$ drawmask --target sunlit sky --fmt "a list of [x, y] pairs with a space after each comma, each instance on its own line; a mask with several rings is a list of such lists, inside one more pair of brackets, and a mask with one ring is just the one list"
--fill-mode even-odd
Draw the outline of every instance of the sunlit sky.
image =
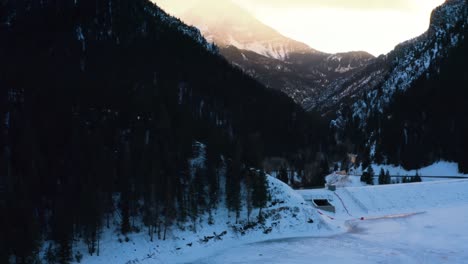
[[[427, 30], [432, 9], [444, 2], [444, 0], [231, 0], [251, 12], [256, 18], [288, 37], [301, 41], [318, 50], [331, 53], [361, 50], [377, 55], [388, 53], [399, 43], [417, 36]], [[177, 16], [188, 9], [199, 1], [214, 2], [221, 0], [153, 0], [168, 12]], [[210, 15], [220, 15], [218, 14], [206, 14]]]

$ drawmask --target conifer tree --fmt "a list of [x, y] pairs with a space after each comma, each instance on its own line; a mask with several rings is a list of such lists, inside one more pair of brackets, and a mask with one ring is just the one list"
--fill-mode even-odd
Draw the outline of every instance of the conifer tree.
[[241, 207], [240, 188], [242, 168], [241, 167], [241, 147], [238, 142], [235, 152], [234, 157], [228, 165], [226, 178], [226, 197], [227, 207], [232, 211], [236, 212], [236, 220], [239, 216], [240, 208]]
[[321, 161], [320, 170], [320, 178], [318, 179], [321, 181], [317, 184], [321, 186], [324, 184], [325, 184], [325, 177], [329, 175], [330, 173], [330, 169], [327, 158]]
[[389, 170], [387, 170], [385, 174], [385, 176], [387, 184], [390, 184], [391, 182], [391, 178]]
[[289, 184], [289, 178], [287, 169], [283, 166], [282, 166], [279, 171], [278, 175], [278, 179], [279, 179], [284, 182], [284, 183]]
[[364, 172], [363, 173], [361, 177], [361, 181], [364, 182], [369, 185], [373, 185], [374, 172], [372, 168], [372, 166], [369, 166], [367, 170]]
[[266, 174], [262, 171], [259, 172], [254, 174], [252, 189], [252, 194], [253, 206], [257, 208], [261, 208], [265, 207], [268, 199], [268, 186]]
[[128, 191], [124, 191], [121, 195], [120, 205], [121, 215], [121, 225], [120, 227], [122, 234], [126, 234], [131, 231], [130, 216], [130, 206], [129, 201], [130, 197], [129, 196]]
[[419, 172], [416, 172], [416, 174], [414, 178], [413, 177], [413, 182], [422, 182], [422, 180], [420, 176], [419, 177]]
[[385, 172], [383, 168], [381, 168], [378, 178], [378, 181], [379, 185], [387, 184], [386, 181], [385, 176]]

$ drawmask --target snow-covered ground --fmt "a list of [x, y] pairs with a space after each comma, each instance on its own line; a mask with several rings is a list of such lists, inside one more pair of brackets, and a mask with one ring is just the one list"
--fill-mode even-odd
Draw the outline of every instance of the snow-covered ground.
[[328, 198], [336, 208], [336, 214], [323, 212], [322, 218], [334, 229], [341, 229], [343, 233], [326, 236], [316, 236], [271, 240], [228, 248], [197, 260], [196, 263], [352, 263], [465, 263], [468, 258], [467, 246], [468, 242], [468, 180], [450, 180], [434, 182], [378, 186], [341, 188], [334, 192], [323, 190], [304, 190], [298, 191], [307, 201], [316, 198]]
[[[235, 214], [228, 212], [224, 205], [224, 201], [221, 201], [219, 209], [213, 212], [214, 225], [208, 225], [208, 215], [196, 222], [196, 232], [193, 231], [193, 223], [171, 228], [166, 241], [156, 239], [151, 243], [147, 230], [143, 228], [140, 233], [128, 235], [128, 243], [123, 235], [119, 235], [118, 229], [119, 219], [115, 220], [113, 227], [104, 231], [100, 245], [100, 256], [89, 256], [84, 244], [79, 244], [74, 247], [84, 255], [81, 263], [99, 264], [116, 263], [134, 264], [139, 263], [190, 263], [196, 260], [216, 253], [227, 248], [233, 248], [244, 244], [288, 237], [319, 235], [324, 236], [339, 232], [325, 222], [313, 208], [305, 201], [303, 197], [288, 186], [275, 178], [268, 177], [271, 200], [262, 211], [266, 223], [249, 229], [245, 228], [247, 214], [246, 207], [240, 214], [239, 224], [235, 224]], [[255, 219], [259, 213], [258, 209], [252, 212], [251, 219]], [[235, 233], [234, 228], [240, 230]], [[209, 239], [204, 243], [205, 238]]]
[[296, 238], [276, 240], [244, 245], [219, 252], [215, 255], [204, 258], [194, 263], [288, 263], [292, 264], [301, 263], [331, 263], [335, 264], [398, 263], [465, 263], [468, 258], [467, 244], [468, 240], [468, 205], [454, 207], [433, 209], [422, 214], [409, 217], [393, 218], [356, 222], [350, 232], [335, 236], [323, 237]]
[[[468, 174], [463, 174], [458, 171], [458, 164], [453, 162], [440, 161], [428, 166], [422, 168], [418, 170], [411, 170], [409, 171], [402, 168], [401, 166], [387, 165], [372, 164], [374, 172], [378, 175], [382, 167], [386, 171], [388, 170], [391, 176], [415, 176], [417, 172], [421, 176], [436, 176], [459, 177], [468, 177]], [[355, 171], [356, 174], [362, 174], [361, 168]]]
[[[340, 187], [334, 192], [323, 189], [294, 191], [288, 186], [272, 177], [268, 177], [271, 199], [263, 213], [267, 217], [264, 224], [240, 232], [233, 229], [242, 230], [242, 224], [235, 224], [235, 216], [227, 211], [222, 202], [220, 208], [213, 212], [214, 225], [207, 225], [207, 216], [196, 223], [196, 232], [193, 231], [193, 223], [171, 228], [166, 241], [158, 240], [151, 242], [144, 228], [140, 233], [129, 235], [128, 243], [117, 231], [118, 218], [113, 228], [104, 230], [99, 257], [87, 255], [85, 246], [81, 244], [74, 247], [84, 255], [82, 263], [98, 264], [105, 263], [297, 263], [464, 263], [468, 256], [466, 248], [468, 241], [468, 180], [452, 180], [418, 183], [375, 186], [362, 186], [353, 178], [349, 179], [353, 187]], [[311, 199], [328, 199], [337, 211], [333, 213], [317, 210], [312, 206]], [[241, 213], [240, 222], [246, 224], [247, 213], [245, 209]], [[255, 218], [258, 214], [258, 210], [254, 210], [250, 217]], [[208, 241], [202, 241], [208, 237]]]

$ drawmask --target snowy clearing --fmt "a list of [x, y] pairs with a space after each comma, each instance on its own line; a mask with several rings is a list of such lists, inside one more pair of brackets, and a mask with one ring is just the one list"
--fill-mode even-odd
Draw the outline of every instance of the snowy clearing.
[[468, 238], [468, 180], [436, 181], [435, 182], [363, 187], [340, 188], [335, 192], [324, 190], [307, 190], [299, 191], [306, 200], [317, 198], [328, 198], [336, 208], [336, 214], [323, 212], [323, 219], [338, 229], [342, 229], [343, 233], [324, 237], [316, 236], [274, 240], [244, 245], [228, 249], [198, 260], [196, 263], [348, 263], [465, 263], [468, 258], [467, 246]]
[[[268, 181], [271, 199], [267, 206], [262, 211], [265, 218], [265, 223], [248, 229], [244, 228], [246, 223], [247, 213], [245, 206], [240, 214], [239, 224], [235, 224], [235, 213], [229, 213], [225, 206], [225, 201], [220, 201], [219, 208], [213, 212], [213, 225], [208, 224], [209, 215], [205, 215], [202, 219], [197, 220], [196, 227], [196, 233], [193, 229], [193, 223], [188, 223], [181, 226], [175, 226], [169, 231], [167, 241], [159, 240], [155, 238], [154, 243], [150, 241], [146, 229], [142, 229], [139, 234], [128, 234], [128, 240], [118, 232], [119, 218], [115, 219], [112, 227], [103, 232], [99, 257], [86, 255], [86, 246], [82, 243], [74, 247], [84, 255], [82, 263], [97, 264], [120, 263], [130, 264], [145, 263], [190, 263], [196, 260], [213, 254], [227, 248], [231, 248], [245, 244], [286, 237], [306, 235], [328, 235], [337, 232], [321, 219], [317, 211], [304, 201], [303, 197], [288, 186], [275, 178], [268, 176]], [[251, 213], [251, 220], [255, 220], [259, 213], [258, 208]], [[234, 228], [240, 230], [235, 233]]]

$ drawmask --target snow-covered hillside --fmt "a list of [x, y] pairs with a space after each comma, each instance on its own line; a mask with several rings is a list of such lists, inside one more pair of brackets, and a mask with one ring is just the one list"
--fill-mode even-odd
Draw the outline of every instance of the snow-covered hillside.
[[[363, 120], [369, 115], [369, 107], [382, 111], [385, 106], [389, 103], [393, 95], [398, 91], [404, 91], [418, 78], [427, 72], [432, 63], [438, 59], [446, 56], [451, 48], [457, 45], [462, 37], [463, 28], [466, 28], [467, 23], [467, 5], [465, 0], [449, 0], [443, 5], [435, 9], [432, 14], [430, 28], [421, 36], [398, 45], [393, 52], [388, 55], [394, 65], [381, 88], [382, 95], [375, 90], [371, 91], [367, 96], [368, 105], [357, 102], [354, 106], [356, 116]], [[461, 31], [458, 27], [462, 27]]]
[[210, 216], [206, 215], [195, 223], [196, 232], [192, 223], [174, 226], [171, 230], [166, 241], [156, 239], [152, 243], [145, 229], [136, 234], [131, 234], [127, 238], [118, 234], [119, 216], [115, 218], [113, 226], [103, 232], [99, 256], [89, 256], [85, 245], [79, 243], [75, 248], [84, 255], [82, 263], [100, 264], [109, 263], [186, 263], [214, 253], [220, 250], [248, 243], [301, 235], [321, 235], [336, 233], [334, 229], [324, 222], [316, 211], [297, 193], [285, 184], [272, 177], [268, 177], [268, 182], [271, 199], [262, 211], [262, 215], [265, 219], [263, 224], [253, 224], [259, 214], [259, 210], [254, 210], [251, 215], [251, 225], [247, 221], [247, 210], [244, 206], [237, 223], [234, 213], [229, 214], [228, 210], [223, 206], [214, 211], [211, 218], [212, 224], [208, 224]]
[[[338, 79], [329, 85], [326, 93], [314, 103], [310, 105], [311, 109], [327, 110], [334, 107], [338, 107], [340, 103], [353, 101], [352, 109], [353, 117], [358, 118], [363, 126], [373, 111], [382, 112], [397, 92], [404, 92], [419, 78], [428, 72], [430, 68], [442, 58], [446, 57], [452, 48], [457, 46], [463, 38], [463, 33], [467, 25], [467, 5], [465, 0], [449, 0], [433, 11], [429, 29], [420, 36], [400, 44], [391, 53], [379, 57], [366, 67], [348, 77]], [[338, 117], [332, 124], [339, 127], [343, 124], [339, 113]]]

